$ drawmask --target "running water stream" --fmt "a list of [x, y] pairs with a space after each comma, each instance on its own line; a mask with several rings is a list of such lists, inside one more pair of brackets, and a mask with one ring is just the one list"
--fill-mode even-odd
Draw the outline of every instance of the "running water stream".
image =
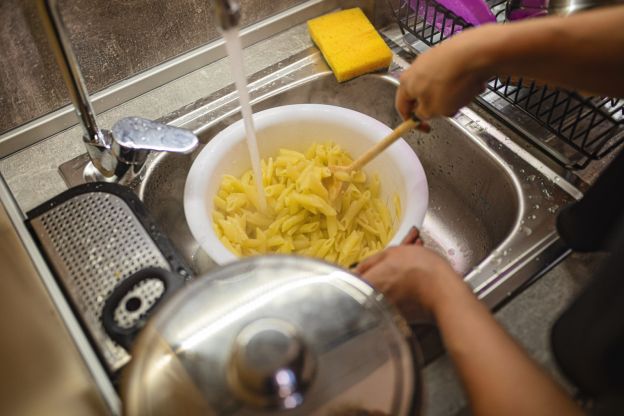
[[266, 211], [266, 199], [262, 183], [262, 176], [260, 158], [252, 115], [249, 95], [243, 63], [242, 47], [237, 27], [222, 32], [225, 42], [226, 50], [229, 56], [232, 70], [232, 74], [239, 94], [239, 101], [246, 134], [246, 138], [254, 179], [256, 184], [258, 200], [260, 211]]

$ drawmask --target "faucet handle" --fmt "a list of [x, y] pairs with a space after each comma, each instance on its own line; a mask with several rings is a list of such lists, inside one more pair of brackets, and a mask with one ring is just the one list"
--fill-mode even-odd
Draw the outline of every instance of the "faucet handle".
[[113, 146], [122, 148], [124, 153], [130, 151], [160, 151], [181, 153], [186, 154], [191, 152], [198, 146], [198, 139], [196, 135], [188, 130], [171, 126], [146, 119], [138, 117], [127, 117], [116, 122], [112, 128]]

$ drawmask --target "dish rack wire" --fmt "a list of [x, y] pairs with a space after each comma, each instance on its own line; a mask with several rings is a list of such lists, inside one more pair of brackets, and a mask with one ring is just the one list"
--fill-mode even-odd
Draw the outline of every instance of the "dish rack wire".
[[[497, 115], [510, 123], [519, 130], [525, 130], [521, 123], [514, 117], [502, 113], [499, 106], [492, 103], [492, 97], [506, 101], [511, 107], [516, 108], [547, 130], [545, 134], [541, 135], [535, 142], [547, 154], [562, 166], [571, 169], [583, 169], [592, 161], [600, 159], [619, 148], [624, 140], [624, 100], [605, 97], [585, 96], [577, 92], [551, 87], [532, 80], [515, 77], [495, 77], [488, 82], [487, 91], [478, 98], [479, 102], [494, 110]], [[407, 45], [413, 48], [412, 42], [420, 41], [430, 48], [472, 25], [434, 0], [387, 0], [393, 11]], [[506, 0], [488, 0], [487, 3], [500, 24], [506, 21]]]

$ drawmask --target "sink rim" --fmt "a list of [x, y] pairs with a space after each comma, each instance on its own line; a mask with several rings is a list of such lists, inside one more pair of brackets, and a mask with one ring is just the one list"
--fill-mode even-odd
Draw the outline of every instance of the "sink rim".
[[[564, 258], [569, 252], [560, 240], [553, 226], [557, 211], [544, 213], [551, 225], [537, 227], [528, 234], [523, 233], [523, 222], [530, 211], [528, 207], [529, 195], [523, 187], [524, 183], [519, 176], [518, 170], [537, 177], [543, 186], [547, 180], [550, 186], [564, 202], [580, 198], [582, 194], [577, 188], [562, 178], [544, 162], [515, 142], [507, 135], [488, 122], [470, 108], [464, 107], [453, 118], [446, 118], [449, 122], [467, 136], [496, 163], [504, 170], [512, 185], [517, 199], [518, 207], [511, 230], [475, 268], [465, 275], [464, 279], [481, 299], [492, 308]], [[311, 48], [251, 77], [249, 84], [253, 104], [277, 95], [282, 92], [327, 76], [331, 76], [331, 72], [316, 49]], [[236, 94], [231, 85], [163, 119], [170, 124], [192, 130], [205, 142], [204, 133], [226, 118], [239, 111]], [[150, 158], [136, 190], [141, 200], [145, 200], [147, 186], [154, 171], [167, 154], [160, 154]], [[399, 72], [409, 65], [396, 53], [389, 72], [366, 75], [381, 78], [397, 87]], [[425, 228], [427, 223], [428, 214], [425, 218]]]

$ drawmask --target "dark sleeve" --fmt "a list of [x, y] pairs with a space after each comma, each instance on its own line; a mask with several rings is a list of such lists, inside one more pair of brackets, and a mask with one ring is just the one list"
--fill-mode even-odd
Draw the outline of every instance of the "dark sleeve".
[[576, 251], [585, 252], [604, 250], [608, 248], [610, 240], [614, 237], [613, 233], [624, 211], [624, 151], [621, 151], [579, 202], [574, 203], [564, 208], [559, 215], [557, 221], [557, 228], [560, 235], [570, 248]]
[[554, 325], [551, 335], [553, 352], [561, 370], [579, 389], [582, 394], [593, 399], [594, 405], [592, 414], [599, 415], [624, 414], [624, 220], [616, 228], [616, 238], [612, 240], [612, 250], [602, 267], [596, 273], [595, 277], [579, 297], [571, 304]]

